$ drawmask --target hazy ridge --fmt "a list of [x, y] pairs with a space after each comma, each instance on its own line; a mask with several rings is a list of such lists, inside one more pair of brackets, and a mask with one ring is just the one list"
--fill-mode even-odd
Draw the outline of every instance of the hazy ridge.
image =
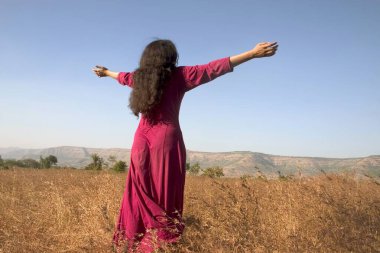
[[[202, 167], [219, 166], [223, 167], [226, 176], [257, 175], [261, 173], [269, 177], [276, 177], [280, 174], [285, 175], [306, 176], [313, 175], [324, 172], [337, 172], [354, 171], [359, 175], [380, 176], [380, 155], [375, 155], [366, 157], [352, 158], [334, 158], [312, 157], [301, 157], [270, 155], [262, 153], [245, 151], [227, 152], [201, 152], [187, 150], [187, 161], [191, 163], [199, 162]], [[30, 158], [38, 160], [40, 156], [55, 155], [58, 159], [60, 165], [81, 168], [91, 162], [91, 154], [96, 153], [106, 160], [110, 155], [114, 156], [119, 160], [126, 161], [129, 165], [130, 149], [116, 148], [93, 148], [66, 146], [41, 149], [0, 148], [0, 154], [3, 159], [21, 159]]]

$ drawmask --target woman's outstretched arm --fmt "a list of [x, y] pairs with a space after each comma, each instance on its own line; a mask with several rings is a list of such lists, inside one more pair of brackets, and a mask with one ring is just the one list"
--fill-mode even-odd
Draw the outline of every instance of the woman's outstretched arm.
[[257, 58], [273, 56], [276, 52], [278, 46], [277, 42], [265, 42], [257, 44], [253, 49], [238, 55], [232, 56], [231, 55], [230, 60], [232, 67], [235, 67], [243, 63], [252, 59]]
[[116, 79], [118, 78], [119, 72], [114, 72], [109, 70], [105, 67], [97, 65], [92, 69], [95, 74], [99, 77], [110, 77]]

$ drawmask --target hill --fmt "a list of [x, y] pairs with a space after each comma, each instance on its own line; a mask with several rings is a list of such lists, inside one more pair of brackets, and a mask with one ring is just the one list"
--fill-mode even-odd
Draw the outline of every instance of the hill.
[[[352, 171], [360, 175], [367, 175], [373, 177], [380, 177], [380, 155], [355, 158], [334, 158], [312, 157], [298, 157], [273, 155], [255, 152], [244, 151], [228, 152], [201, 152], [187, 150], [187, 162], [194, 163], [199, 162], [202, 168], [214, 166], [220, 166], [224, 168], [225, 175], [231, 177], [238, 177], [244, 175], [249, 175], [256, 176], [262, 174], [269, 178], [278, 177], [279, 175], [286, 176], [290, 175], [297, 176], [309, 176], [321, 173], [340, 172]], [[37, 159], [41, 156], [53, 155], [57, 157], [60, 166], [67, 166], [81, 168], [91, 162], [91, 154], [96, 153], [106, 160], [110, 155], [114, 156], [119, 160], [126, 161], [129, 165], [130, 149], [114, 148], [105, 149], [99, 148], [74, 147], [70, 146], [62, 146], [43, 149], [2, 148], [0, 148], [0, 155], [5, 159], [23, 159], [28, 158]]]

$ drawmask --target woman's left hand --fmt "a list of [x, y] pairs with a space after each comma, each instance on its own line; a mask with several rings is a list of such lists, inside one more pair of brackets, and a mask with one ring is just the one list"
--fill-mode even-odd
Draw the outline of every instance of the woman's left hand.
[[103, 77], [107, 76], [107, 71], [109, 70], [105, 67], [98, 65], [96, 65], [95, 68], [92, 69], [95, 74], [99, 77]]

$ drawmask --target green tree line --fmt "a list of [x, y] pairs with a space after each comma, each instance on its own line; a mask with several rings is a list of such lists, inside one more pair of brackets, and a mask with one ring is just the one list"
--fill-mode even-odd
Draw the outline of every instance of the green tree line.
[[[56, 156], [52, 155], [45, 157], [40, 156], [39, 161], [32, 159], [23, 159], [19, 160], [13, 159], [2, 159], [0, 154], [0, 169], [8, 169], [13, 167], [30, 168], [46, 169], [54, 167], [57, 167], [58, 160]], [[91, 162], [83, 168], [89, 170], [110, 170], [118, 172], [123, 172], [127, 171], [128, 167], [127, 163], [121, 160], [117, 160], [115, 156], [109, 156], [106, 160], [98, 155], [97, 153], [91, 154]], [[216, 178], [223, 177], [224, 175], [223, 168], [217, 166], [205, 168], [201, 168], [199, 163], [197, 162], [193, 164], [186, 163], [186, 172], [192, 175], [209, 176], [207, 177]]]
[[85, 167], [86, 170], [102, 170], [106, 169], [118, 172], [123, 172], [127, 171], [127, 167], [128, 167], [126, 162], [120, 160], [116, 160], [116, 157], [112, 155], [108, 157], [106, 161], [101, 157], [97, 154], [95, 153], [90, 155], [92, 160], [91, 163], [86, 166]]
[[197, 162], [191, 165], [190, 163], [186, 163], [186, 172], [192, 175], [196, 175], [207, 176], [212, 178], [216, 178], [223, 177], [224, 175], [223, 168], [218, 166], [216, 166], [205, 168], [204, 169], [199, 166], [201, 165]]
[[33, 159], [27, 158], [29, 159], [18, 159], [20, 160], [12, 159], [3, 159], [0, 155], [0, 169], [8, 169], [13, 167], [30, 168], [39, 168], [37, 169], [56, 167], [58, 161], [57, 157], [53, 156], [54, 155], [50, 155], [44, 158], [41, 155], [39, 161]]

